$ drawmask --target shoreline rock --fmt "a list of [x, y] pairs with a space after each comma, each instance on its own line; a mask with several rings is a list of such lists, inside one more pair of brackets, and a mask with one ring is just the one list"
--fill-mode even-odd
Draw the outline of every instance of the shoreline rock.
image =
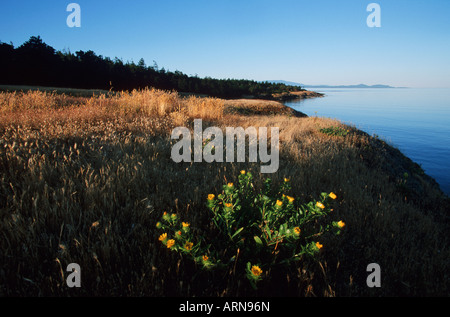
[[325, 94], [307, 90], [303, 90], [305, 91], [300, 91], [285, 93], [273, 95], [274, 99], [280, 101], [288, 101], [300, 99], [307, 99], [324, 97], [326, 95]]
[[230, 114], [237, 114], [246, 116], [255, 115], [284, 115], [296, 117], [309, 117], [303, 113], [285, 105], [280, 101], [261, 99], [233, 99], [231, 100], [225, 100], [225, 113]]

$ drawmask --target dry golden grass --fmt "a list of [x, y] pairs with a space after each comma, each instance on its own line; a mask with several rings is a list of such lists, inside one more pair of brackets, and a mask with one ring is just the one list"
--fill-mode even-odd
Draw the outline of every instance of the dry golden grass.
[[[175, 92], [145, 90], [88, 98], [79, 98], [39, 92], [0, 94], [0, 262], [0, 295], [13, 296], [233, 296], [250, 295], [273, 296], [398, 296], [449, 295], [449, 203], [432, 181], [416, 165], [383, 141], [334, 120], [322, 118], [302, 118], [283, 113], [279, 104], [247, 102], [193, 97], [182, 98]], [[338, 197], [334, 216], [346, 222], [346, 232], [337, 239], [325, 240], [319, 263], [300, 263], [295, 269], [263, 282], [257, 292], [231, 274], [219, 275], [209, 272], [199, 273], [194, 264], [168, 252], [158, 242], [155, 225], [164, 211], [177, 212], [195, 228], [202, 228], [210, 235], [210, 216], [205, 206], [207, 194], [219, 192], [225, 182], [234, 181], [242, 168], [255, 174], [256, 186], [261, 186], [266, 175], [259, 174], [259, 165], [254, 163], [174, 163], [169, 156], [173, 142], [169, 134], [178, 125], [191, 126], [194, 118], [204, 118], [203, 126], [280, 127], [280, 169], [271, 177], [275, 185], [288, 176], [291, 180], [293, 196], [302, 201], [308, 201], [323, 192], [335, 192]], [[82, 269], [82, 288], [70, 290], [65, 283], [67, 264], [77, 262]], [[382, 271], [382, 288], [374, 289], [366, 287], [367, 265], [374, 262], [380, 264]], [[351, 131], [346, 137], [328, 136], [320, 132], [321, 127], [340, 126]], [[227, 111], [235, 106], [251, 108], [244, 114]], [[407, 182], [402, 178], [406, 171], [409, 175]]]

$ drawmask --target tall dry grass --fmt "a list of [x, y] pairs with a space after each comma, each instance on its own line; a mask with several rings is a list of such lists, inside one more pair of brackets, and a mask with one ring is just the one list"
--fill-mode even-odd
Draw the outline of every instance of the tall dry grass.
[[[383, 141], [334, 120], [322, 118], [300, 118], [288, 114], [276, 115], [263, 105], [238, 113], [229, 110], [230, 104], [223, 100], [193, 97], [184, 98], [173, 92], [146, 90], [110, 96], [102, 95], [90, 98], [78, 98], [38, 92], [0, 94], [0, 270], [0, 294], [6, 296], [110, 296], [232, 296], [251, 295], [274, 296], [346, 296], [449, 295], [449, 201], [417, 165]], [[265, 177], [256, 163], [174, 163], [169, 156], [173, 142], [169, 137], [173, 128], [180, 125], [190, 126], [194, 118], [202, 118], [205, 126], [280, 127], [280, 167], [277, 173], [270, 175], [275, 185], [288, 176], [291, 180], [293, 196], [302, 201], [308, 201], [323, 192], [335, 192], [338, 196], [334, 217], [346, 221], [346, 231], [340, 238], [326, 240], [319, 262], [314, 264], [301, 263], [294, 269], [263, 282], [257, 292], [235, 278], [232, 272], [222, 275], [198, 271], [194, 264], [169, 252], [158, 242], [155, 225], [164, 211], [176, 212], [203, 234], [212, 236], [209, 213], [205, 206], [207, 194], [220, 192], [223, 183], [234, 181], [242, 168], [253, 172], [257, 186], [262, 186]], [[70, 290], [65, 283], [68, 274], [64, 269], [71, 262], [79, 263], [82, 271], [82, 288]], [[374, 262], [380, 264], [382, 271], [382, 288], [368, 289], [366, 266]], [[351, 132], [345, 137], [333, 137], [321, 133], [319, 129], [332, 126], [344, 127]], [[406, 182], [403, 176], [406, 171], [409, 176]]]

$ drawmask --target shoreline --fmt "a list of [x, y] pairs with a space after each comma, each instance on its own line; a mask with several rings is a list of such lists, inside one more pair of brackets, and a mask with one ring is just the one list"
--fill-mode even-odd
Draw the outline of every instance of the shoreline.
[[[389, 165], [385, 166], [385, 171], [394, 177], [405, 183], [400, 185], [402, 189], [407, 191], [408, 193], [413, 192], [420, 195], [424, 190], [422, 182], [424, 181], [434, 188], [439, 190], [443, 195], [450, 198], [450, 195], [444, 191], [437, 180], [422, 169], [420, 165], [405, 154], [398, 148], [390, 144], [381, 138], [375, 137], [374, 142], [375, 147], [381, 152], [384, 152], [386, 156], [389, 156]], [[229, 114], [236, 114], [244, 116], [259, 115], [257, 116], [284, 115], [301, 118], [308, 118], [308, 115], [282, 103], [281, 101], [277, 101], [260, 99], [234, 99], [225, 101], [225, 112]], [[306, 91], [301, 95], [300, 99], [309, 99], [317, 97], [315, 92]], [[367, 137], [372, 138], [368, 132], [357, 128], [358, 133]], [[337, 120], [344, 125], [348, 125], [338, 119]]]
[[[431, 179], [433, 186], [437, 185], [444, 196], [450, 198], [450, 189], [448, 185], [448, 179], [444, 177], [445, 173], [438, 174], [433, 168], [431, 163], [429, 167], [425, 165], [422, 157], [411, 153], [411, 148], [414, 148], [414, 144], [412, 145], [408, 143], [403, 144], [399, 140], [394, 145], [392, 139], [395, 135], [393, 133], [392, 126], [386, 123], [378, 123], [379, 127], [378, 128], [389, 130], [391, 133], [386, 134], [381, 136], [377, 135], [377, 130], [371, 129], [367, 126], [364, 128], [369, 128], [368, 133], [361, 125], [368, 125], [371, 119], [367, 118], [361, 122], [362, 121], [341, 121], [340, 116], [341, 110], [334, 111], [326, 116], [340, 121], [345, 124], [352, 123], [350, 124], [358, 126], [358, 129], [376, 138], [389, 144], [396, 150], [398, 150], [409, 160], [424, 174]], [[294, 110], [300, 109], [308, 112], [310, 116], [315, 116], [312, 108], [307, 106], [309, 104], [296, 104], [295, 101], [291, 103], [287, 101], [286, 106], [290, 107], [292, 106]], [[372, 90], [381, 89], [379, 88], [373, 88]], [[328, 105], [327, 101], [324, 105]], [[394, 89], [398, 87], [391, 87]], [[425, 166], [421, 167], [423, 163]], [[434, 164], [440, 164], [439, 163], [432, 163]], [[343, 106], [347, 106], [344, 103]], [[404, 145], [407, 148], [403, 148]]]

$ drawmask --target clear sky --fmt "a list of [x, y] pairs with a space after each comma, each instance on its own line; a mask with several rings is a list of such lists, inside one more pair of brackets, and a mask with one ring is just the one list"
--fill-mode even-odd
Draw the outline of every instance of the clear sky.
[[[58, 50], [92, 50], [100, 55], [138, 62], [142, 57], [149, 66], [155, 61], [167, 70], [178, 70], [189, 75], [208, 76], [215, 78], [238, 78], [258, 80], [285, 80], [309, 84], [386, 84], [394, 86], [423, 87], [450, 87], [450, 0], [444, 0], [270, 0], [138, 0], [134, 1], [100, 0], [39, 1], [23, 0], [8, 1], [2, 0], [0, 4], [0, 41], [20, 46], [32, 36], [40, 35], [45, 42]], [[66, 24], [67, 15], [66, 8], [70, 2], [77, 2], [81, 8], [81, 28], [69, 28]], [[369, 28], [365, 22], [369, 14], [366, 10], [368, 3], [377, 2], [381, 8], [381, 28]]]

